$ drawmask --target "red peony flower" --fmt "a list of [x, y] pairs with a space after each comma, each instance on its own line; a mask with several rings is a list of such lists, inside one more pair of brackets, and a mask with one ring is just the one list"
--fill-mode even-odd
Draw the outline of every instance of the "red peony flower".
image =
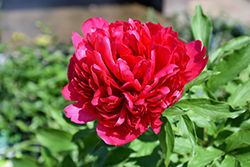
[[97, 129], [97, 133], [107, 144], [116, 145], [122, 145], [133, 140], [147, 130], [149, 125], [157, 135], [160, 130], [162, 123], [159, 118], [166, 108], [173, 106], [180, 98], [186, 84], [199, 75], [207, 63], [208, 57], [204, 58], [206, 51], [206, 47], [202, 47], [201, 41], [194, 41], [186, 44], [182, 41], [178, 39], [178, 33], [172, 31], [171, 27], [163, 27], [159, 24], [154, 24], [150, 22], [142, 24], [140, 21], [131, 19], [127, 22], [119, 21], [110, 24], [105, 20], [101, 18], [92, 18], [83, 23], [82, 29], [85, 38], [74, 32], [72, 39], [76, 51], [70, 60], [68, 68], [68, 75], [69, 83], [63, 88], [62, 93], [67, 100], [78, 102], [65, 107], [66, 116], [76, 123], [84, 124], [84, 123], [98, 119]]

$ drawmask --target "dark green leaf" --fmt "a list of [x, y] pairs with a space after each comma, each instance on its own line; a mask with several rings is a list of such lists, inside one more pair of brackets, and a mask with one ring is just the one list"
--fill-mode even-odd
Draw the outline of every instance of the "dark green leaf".
[[41, 154], [44, 160], [44, 165], [45, 163], [46, 167], [55, 167], [58, 162], [57, 161], [51, 154], [47, 148], [46, 147], [42, 147], [41, 150]]
[[75, 144], [71, 142], [72, 138], [72, 135], [69, 133], [65, 131], [53, 129], [46, 128], [38, 131], [36, 135], [37, 139], [41, 145], [46, 147], [51, 151], [56, 152], [63, 151], [67, 151], [76, 149], [76, 145]]
[[243, 148], [238, 150], [234, 156], [240, 163], [241, 165], [241, 167], [249, 167], [250, 165], [250, 147], [246, 147], [248, 148]]
[[233, 94], [229, 97], [228, 102], [230, 104], [234, 107], [237, 107], [246, 105], [247, 102], [250, 102], [250, 80], [248, 80], [248, 81], [238, 87]]
[[198, 150], [194, 157], [189, 161], [188, 166], [189, 167], [204, 167], [209, 164], [215, 159], [223, 155], [225, 153], [223, 152], [222, 151], [212, 147], [209, 147], [205, 149], [202, 148], [198, 149]]
[[130, 154], [134, 152], [132, 149], [125, 147], [116, 147], [116, 148], [110, 151], [108, 156], [104, 163], [104, 166], [112, 166], [116, 164], [120, 163], [128, 158]]
[[92, 131], [93, 133], [93, 129], [83, 129], [85, 130], [80, 130], [76, 133], [73, 135], [72, 141], [74, 141], [74, 142], [78, 140], [83, 137], [89, 136], [91, 133]]
[[199, 5], [197, 6], [196, 7], [196, 13], [194, 17], [193, 16], [192, 24], [191, 29], [192, 27], [192, 32], [194, 36], [195, 40], [201, 40], [203, 45], [205, 45], [207, 48], [207, 54], [208, 52], [210, 37], [210, 36], [212, 32], [212, 26], [211, 22], [208, 17], [203, 14], [203, 11], [200, 5]]
[[221, 167], [235, 167], [235, 158], [233, 156], [227, 155], [226, 155], [224, 160], [223, 161], [221, 165]]
[[170, 157], [174, 147], [174, 134], [172, 130], [171, 124], [170, 123], [166, 117], [162, 117], [161, 119], [163, 123], [161, 127], [161, 130], [158, 135], [160, 143], [161, 148], [162, 148], [165, 153], [165, 164], [167, 167], [170, 162]]
[[209, 88], [213, 91], [215, 91], [218, 87], [226, 84], [233, 79], [243, 70], [250, 64], [250, 44], [247, 45], [239, 50], [235, 50], [235, 51], [228, 55], [215, 66], [214, 71], [218, 71], [221, 72], [221, 73], [217, 75], [211, 76], [207, 83], [208, 88]]
[[72, 159], [71, 156], [67, 155], [64, 159], [62, 163], [61, 167], [76, 167], [76, 165]]
[[201, 115], [202, 116], [209, 121], [216, 121], [220, 119], [229, 118], [235, 118], [242, 113], [246, 111], [244, 110], [234, 111], [230, 106], [229, 104], [222, 102], [220, 102], [209, 99], [199, 98], [201, 99], [186, 99], [179, 101], [174, 105], [183, 109], [191, 110], [197, 114]]

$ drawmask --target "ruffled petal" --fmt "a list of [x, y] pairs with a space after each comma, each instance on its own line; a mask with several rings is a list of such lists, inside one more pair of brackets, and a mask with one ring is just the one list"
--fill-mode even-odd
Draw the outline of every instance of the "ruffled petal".
[[95, 113], [97, 111], [89, 102], [85, 103], [81, 102], [77, 102], [77, 103], [72, 104], [68, 106], [65, 108], [66, 116], [66, 117], [71, 118], [71, 121], [76, 123], [83, 124], [87, 122], [93, 121], [97, 119], [97, 117]]
[[87, 33], [89, 32], [91, 28], [103, 28], [104, 26], [108, 26], [109, 24], [105, 19], [101, 18], [95, 18], [97, 17], [93, 18], [92, 18], [85, 21], [82, 26], [82, 31], [84, 36], [86, 37]]
[[190, 57], [190, 60], [185, 71], [187, 72], [186, 74], [187, 80], [186, 78], [187, 82], [188, 82], [192, 80], [198, 76], [202, 71], [206, 65], [208, 60], [209, 55], [204, 59], [206, 52], [206, 46], [203, 47], [203, 49], [202, 49], [202, 45], [201, 41], [197, 40], [195, 41], [193, 41], [187, 44], [186, 45], [187, 53]]
[[63, 88], [61, 92], [65, 99], [69, 101], [76, 101], [80, 100], [78, 98], [79, 95], [77, 91], [74, 87], [72, 83], [71, 82], [69, 83]]
[[82, 38], [78, 33], [74, 32], [72, 32], [72, 36], [73, 34], [72, 38], [72, 42], [75, 48], [76, 50], [78, 46], [78, 44], [83, 40], [83, 36]]

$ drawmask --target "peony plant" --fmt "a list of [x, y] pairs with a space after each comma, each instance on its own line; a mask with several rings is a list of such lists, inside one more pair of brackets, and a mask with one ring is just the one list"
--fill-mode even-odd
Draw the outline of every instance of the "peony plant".
[[[174, 150], [180, 155], [192, 154], [190, 158], [185, 158], [180, 165], [197, 166], [216, 166], [217, 159], [222, 159], [220, 164], [226, 166], [232, 161], [236, 162], [232, 152], [240, 148], [249, 147], [249, 141], [246, 137], [250, 131], [235, 131], [240, 134], [231, 133], [224, 144], [216, 137], [226, 132], [226, 126], [232, 126], [228, 120], [242, 116], [249, 111], [245, 107], [250, 97], [243, 91], [248, 90], [249, 81], [234, 89], [231, 84], [225, 88], [232, 94], [226, 102], [220, 99], [225, 99], [222, 94], [222, 86], [233, 80], [243, 70], [248, 66], [250, 59], [248, 54], [250, 41], [249, 37], [240, 37], [232, 40], [208, 57], [208, 51], [212, 29], [210, 20], [204, 15], [199, 5], [192, 21], [192, 30], [195, 40], [187, 43], [178, 38], [178, 33], [173, 31], [172, 27], [164, 27], [160, 24], [155, 24], [151, 22], [143, 23], [137, 20], [119, 21], [108, 23], [104, 18], [91, 18], [84, 22], [82, 26], [83, 37], [73, 31], [72, 41], [76, 51], [71, 58], [68, 67], [68, 77], [69, 83], [61, 90], [65, 99], [74, 102], [65, 108], [66, 117], [75, 123], [80, 124], [95, 121], [97, 135], [108, 145], [122, 146], [130, 142], [132, 144], [145, 132], [154, 132], [158, 137], [160, 145], [164, 153], [164, 162], [167, 167], [173, 159], [171, 155]], [[185, 142], [191, 147], [191, 151], [177, 150], [178, 146], [182, 148]], [[196, 136], [203, 128], [203, 142]], [[238, 160], [242, 167], [248, 163]], [[234, 140], [239, 134], [243, 140]]]

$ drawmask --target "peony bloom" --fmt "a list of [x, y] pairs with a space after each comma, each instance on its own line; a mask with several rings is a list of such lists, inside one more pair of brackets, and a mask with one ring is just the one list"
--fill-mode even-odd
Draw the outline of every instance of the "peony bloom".
[[67, 100], [78, 102], [65, 107], [66, 116], [76, 123], [84, 124], [84, 123], [98, 119], [97, 129], [97, 133], [107, 144], [116, 145], [122, 145], [133, 140], [147, 130], [149, 125], [157, 135], [160, 130], [162, 123], [159, 118], [166, 108], [173, 106], [180, 98], [186, 84], [199, 75], [208, 62], [208, 55], [205, 59], [206, 47], [202, 47], [201, 41], [194, 41], [186, 44], [182, 41], [178, 39], [178, 33], [172, 31], [172, 27], [163, 27], [159, 24], [154, 24], [150, 22], [142, 24], [140, 21], [131, 19], [127, 22], [119, 21], [110, 24], [105, 20], [101, 18], [92, 18], [83, 23], [82, 31], [85, 38], [74, 32], [72, 38], [74, 46], [76, 50], [70, 61], [68, 68], [68, 75], [69, 83], [63, 88], [62, 93]]

